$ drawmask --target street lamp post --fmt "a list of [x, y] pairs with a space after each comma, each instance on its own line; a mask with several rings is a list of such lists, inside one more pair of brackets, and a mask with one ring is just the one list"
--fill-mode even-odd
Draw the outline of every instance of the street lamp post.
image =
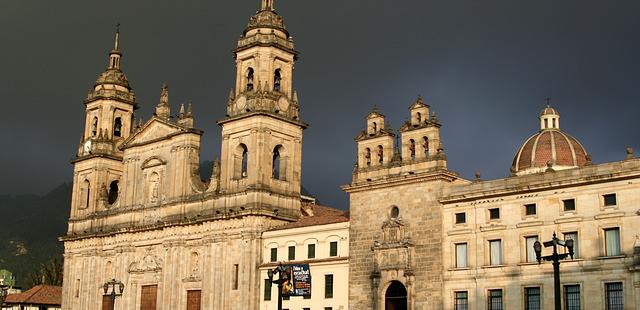
[[[107, 295], [111, 297], [111, 302], [112, 310], [115, 309], [115, 299], [123, 294], [124, 289], [125, 285], [120, 281], [115, 279], [112, 279], [112, 280], [103, 284], [104, 295]], [[111, 291], [109, 294], [109, 289], [111, 289]]]
[[[560, 266], [560, 260], [570, 257], [573, 259], [574, 251], [573, 239], [565, 240], [561, 240], [556, 237], [556, 233], [554, 232], [552, 240], [543, 243], [544, 247], [553, 247], [553, 254], [541, 257], [542, 245], [538, 240], [533, 245], [537, 260], [539, 264], [544, 260], [553, 262], [554, 278], [554, 288], [555, 306], [555, 310], [561, 310], [560, 275], [559, 264]], [[559, 254], [557, 248], [558, 246], [562, 246], [568, 249], [569, 253]]]
[[[289, 271], [287, 267], [284, 267], [281, 262], [277, 267], [273, 269], [269, 269], [267, 272], [268, 277], [270, 282], [278, 285], [278, 310], [282, 310], [282, 290], [283, 286], [289, 279]], [[277, 273], [278, 275], [278, 279], [274, 281], [273, 276]]]

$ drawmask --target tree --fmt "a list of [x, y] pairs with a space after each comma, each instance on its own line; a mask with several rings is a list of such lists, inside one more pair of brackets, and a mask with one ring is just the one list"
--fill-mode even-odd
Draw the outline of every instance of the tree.
[[62, 261], [55, 257], [48, 261], [40, 264], [39, 270], [30, 274], [27, 283], [29, 287], [32, 287], [39, 284], [61, 286], [63, 278], [63, 266], [61, 262]]

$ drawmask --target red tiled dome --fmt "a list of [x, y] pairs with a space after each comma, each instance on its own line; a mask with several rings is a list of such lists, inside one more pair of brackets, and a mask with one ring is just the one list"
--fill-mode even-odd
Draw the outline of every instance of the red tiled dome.
[[518, 151], [515, 156], [512, 165], [512, 173], [518, 175], [545, 171], [550, 166], [556, 170], [580, 167], [590, 164], [588, 153], [578, 140], [571, 136], [559, 130], [559, 114], [553, 109], [548, 107], [541, 113], [541, 117], [547, 116], [556, 118], [553, 123], [555, 127], [544, 125], [548, 122], [544, 122], [540, 131], [529, 138]]

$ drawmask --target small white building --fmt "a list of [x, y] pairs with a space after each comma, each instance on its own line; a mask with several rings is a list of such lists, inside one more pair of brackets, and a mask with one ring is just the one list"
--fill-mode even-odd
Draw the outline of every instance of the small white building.
[[311, 297], [296, 296], [283, 299], [283, 309], [308, 310], [312, 309], [335, 310], [348, 310], [349, 256], [349, 220], [348, 215], [345, 211], [317, 205], [307, 205], [302, 208], [303, 215], [299, 220], [263, 233], [263, 255], [259, 273], [263, 280], [261, 284], [260, 310], [277, 310], [277, 300], [278, 296], [277, 285], [271, 285], [268, 279], [267, 271], [276, 267], [279, 263], [288, 264], [308, 264], [311, 275]]

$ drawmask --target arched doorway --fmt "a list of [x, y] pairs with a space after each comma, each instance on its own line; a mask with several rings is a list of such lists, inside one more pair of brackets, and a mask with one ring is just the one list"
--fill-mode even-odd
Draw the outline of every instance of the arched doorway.
[[397, 281], [392, 281], [390, 286], [387, 289], [385, 295], [385, 310], [407, 310], [407, 291], [405, 287], [401, 282]]

